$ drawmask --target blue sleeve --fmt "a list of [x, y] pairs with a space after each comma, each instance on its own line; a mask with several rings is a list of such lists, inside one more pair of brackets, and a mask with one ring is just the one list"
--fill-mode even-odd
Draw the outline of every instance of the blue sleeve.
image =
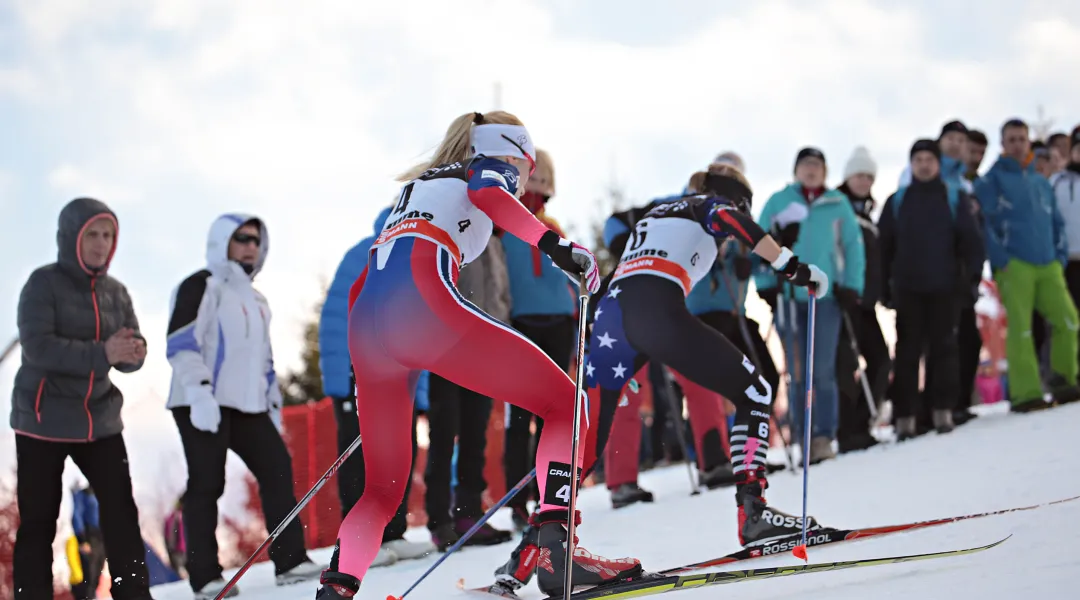
[[418, 377], [414, 401], [415, 410], [428, 411], [430, 406], [429, 397], [429, 371], [422, 371]]
[[[755, 285], [757, 290], [764, 290], [778, 287], [778, 280], [774, 269], [769, 264], [763, 262], [767, 268], [756, 270], [757, 274], [754, 277]], [[771, 219], [777, 211], [777, 200], [778, 194], [773, 194], [765, 204], [757, 221], [759, 226], [765, 231], [769, 231]]]
[[842, 204], [844, 215], [841, 225], [841, 242], [844, 254], [845, 267], [843, 287], [853, 290], [861, 296], [864, 294], [866, 266], [865, 247], [861, 229], [851, 204], [845, 200]]
[[353, 393], [350, 374], [351, 362], [348, 346], [348, 299], [351, 288], [366, 266], [368, 253], [374, 238], [366, 238], [348, 251], [337, 269], [321, 311], [318, 334], [320, 354], [320, 366], [323, 390], [326, 395], [337, 398], [350, 397]]
[[974, 187], [977, 198], [983, 213], [986, 225], [983, 232], [985, 248], [993, 270], [1004, 268], [1009, 260], [1009, 255], [998, 234], [999, 228], [1002, 222], [1002, 217], [998, 191], [991, 172], [977, 180]]
[[603, 238], [605, 246], [610, 248], [614, 239], [619, 235], [629, 233], [629, 228], [622, 221], [611, 215], [604, 224], [603, 233]]
[[501, 188], [512, 195], [516, 194], [519, 177], [517, 168], [503, 161], [488, 157], [481, 157], [471, 163], [469, 167], [468, 190], [474, 192], [493, 187]]

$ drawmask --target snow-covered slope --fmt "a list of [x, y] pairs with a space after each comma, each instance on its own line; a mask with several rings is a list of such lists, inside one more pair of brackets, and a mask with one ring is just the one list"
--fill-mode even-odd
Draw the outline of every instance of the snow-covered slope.
[[[1080, 494], [1080, 408], [1080, 403], [1030, 415], [988, 414], [946, 436], [929, 435], [913, 441], [848, 455], [810, 469], [810, 512], [826, 524], [838, 526], [870, 526], [964, 514], [1043, 502]], [[980, 545], [1014, 534], [1003, 546], [972, 556], [791, 577], [679, 592], [675, 597], [687, 600], [711, 598], [830, 600], [936, 599], [979, 600], [1037, 597], [1041, 600], [1080, 598], [1080, 557], [1072, 552], [1080, 542], [1080, 501], [1036, 510], [954, 524], [883, 538], [810, 550], [811, 562], [864, 558]], [[579, 533], [583, 547], [608, 556], [637, 555], [647, 568], [656, 570], [717, 556], [737, 549], [733, 490], [724, 488], [691, 498], [684, 465], [643, 473], [640, 484], [656, 493], [656, 502], [612, 511], [604, 489], [584, 490], [579, 501], [585, 517]], [[407, 597], [418, 600], [468, 597], [455, 586], [460, 577], [473, 587], [490, 582], [493, 569], [505, 560], [513, 544], [490, 548], [466, 549], [453, 556]], [[370, 571], [358, 598], [382, 600], [389, 594], [400, 595], [435, 559], [431, 557]], [[270, 564], [260, 564], [241, 579], [242, 599], [293, 600], [314, 598], [316, 584], [275, 588]], [[798, 514], [801, 504], [801, 477], [784, 471], [773, 475], [767, 497], [771, 504]], [[190, 599], [190, 590], [182, 583], [154, 589], [157, 600]], [[753, 567], [799, 562], [789, 555], [743, 563]], [[495, 517], [496, 526], [509, 527], [508, 513]], [[533, 585], [522, 592], [529, 599], [541, 596]], [[410, 531], [409, 537], [425, 537], [426, 530]], [[327, 561], [329, 552], [322, 549], [313, 555]]]

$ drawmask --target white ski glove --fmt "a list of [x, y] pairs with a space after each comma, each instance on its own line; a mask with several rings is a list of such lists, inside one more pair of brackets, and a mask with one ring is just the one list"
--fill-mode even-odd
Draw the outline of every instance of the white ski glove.
[[799, 262], [798, 257], [794, 255], [790, 249], [783, 247], [779, 256], [772, 264], [773, 268], [794, 285], [802, 287], [812, 287], [816, 296], [820, 299], [828, 295], [829, 291], [829, 281], [827, 275], [817, 266]]
[[193, 426], [199, 430], [210, 433], [217, 433], [221, 418], [220, 409], [209, 384], [203, 384], [194, 389], [189, 388], [188, 393], [190, 400], [190, 419]]

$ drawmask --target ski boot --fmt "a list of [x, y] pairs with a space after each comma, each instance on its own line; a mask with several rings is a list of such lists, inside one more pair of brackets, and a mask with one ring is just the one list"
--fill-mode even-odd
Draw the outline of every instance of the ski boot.
[[530, 582], [535, 571], [539, 555], [538, 532], [538, 527], [532, 524], [534, 515], [528, 518], [526, 526], [522, 533], [522, 539], [512, 552], [510, 558], [506, 563], [495, 570], [495, 578], [500, 587], [513, 591], [525, 586]]
[[613, 509], [618, 509], [639, 502], [650, 503], [654, 501], [654, 497], [652, 493], [643, 489], [635, 482], [622, 484], [611, 491], [611, 500]]
[[[568, 533], [565, 527], [569, 512], [563, 509], [539, 513], [534, 521], [538, 529], [537, 583], [541, 592], [548, 596], [563, 596], [565, 574], [564, 570]], [[595, 555], [577, 545], [576, 535], [572, 562], [572, 579], [575, 590], [578, 586], [592, 587], [606, 583], [627, 580], [641, 577], [644, 573], [639, 560], [632, 558], [610, 559]], [[580, 512], [575, 511], [576, 523], [580, 523]]]
[[334, 600], [351, 599], [359, 592], [360, 580], [350, 575], [334, 571], [327, 570], [323, 572], [319, 582], [323, 586], [317, 591], [316, 600]]
[[321, 586], [317, 593], [316, 600], [332, 600], [351, 599], [357, 594], [361, 581], [355, 577], [338, 571], [339, 566], [340, 540], [336, 540], [334, 550], [328, 568], [320, 575], [320, 582]]
[[[736, 485], [736, 499], [738, 507], [738, 527], [740, 544], [746, 547], [762, 546], [774, 541], [802, 533], [802, 518], [791, 515], [767, 506], [763, 493], [768, 486], [763, 471], [753, 472], [748, 471], [743, 473], [743, 480]], [[808, 517], [809, 522], [807, 528], [808, 533], [820, 530], [821, 526], [812, 517]]]

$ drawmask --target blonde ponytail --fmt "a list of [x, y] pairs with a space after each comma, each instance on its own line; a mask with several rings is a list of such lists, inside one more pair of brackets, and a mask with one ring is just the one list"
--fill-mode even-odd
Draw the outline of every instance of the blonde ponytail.
[[471, 157], [470, 135], [472, 126], [481, 124], [524, 125], [517, 117], [505, 111], [493, 111], [485, 114], [477, 113], [467, 113], [458, 117], [451, 122], [442, 141], [431, 158], [414, 166], [397, 177], [397, 181], [405, 182], [414, 179], [427, 170], [435, 166], [457, 162], [462, 162]]
[[703, 192], [704, 184], [707, 173], [703, 171], [699, 171], [694, 173], [690, 178], [688, 183], [687, 188], [690, 193], [697, 194]]

